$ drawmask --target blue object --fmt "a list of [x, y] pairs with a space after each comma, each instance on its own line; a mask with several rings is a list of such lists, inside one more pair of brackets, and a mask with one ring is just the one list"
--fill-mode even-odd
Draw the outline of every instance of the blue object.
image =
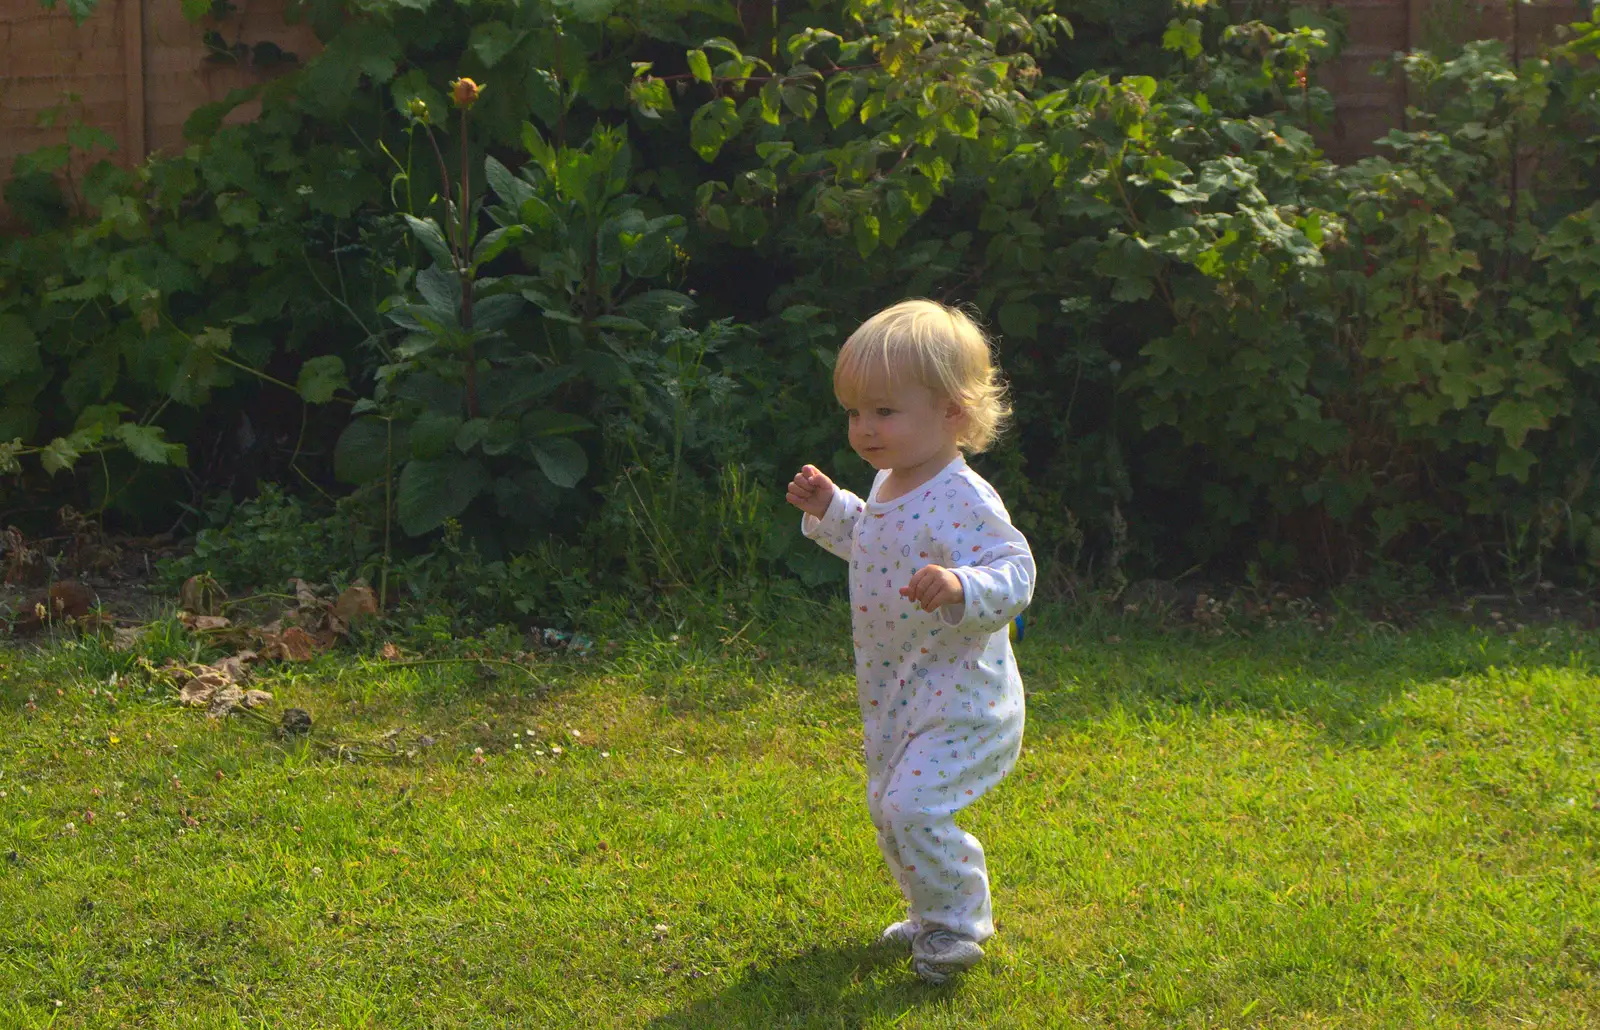
[[1025, 627], [1023, 618], [1020, 615], [1015, 617], [1008, 626], [1008, 634], [1011, 640], [1018, 643], [1023, 641], [1025, 634]]

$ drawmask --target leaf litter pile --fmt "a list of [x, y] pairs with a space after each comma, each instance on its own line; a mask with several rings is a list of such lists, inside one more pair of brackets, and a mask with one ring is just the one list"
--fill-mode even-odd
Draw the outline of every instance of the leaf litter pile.
[[[233, 653], [208, 664], [171, 660], [158, 667], [141, 657], [140, 665], [156, 679], [174, 685], [181, 704], [206, 710], [209, 717], [218, 718], [237, 713], [266, 718], [257, 711], [273, 699], [270, 692], [248, 686], [254, 665], [261, 662], [305, 662], [347, 639], [353, 626], [378, 614], [375, 594], [361, 581], [332, 598], [327, 590], [298, 579], [291, 580], [293, 606], [265, 625], [244, 624], [222, 614], [229, 601], [219, 585], [208, 575], [198, 575], [184, 582], [177, 619], [191, 633]], [[309, 732], [311, 717], [301, 709], [287, 709], [278, 727], [281, 735]], [[113, 629], [113, 649], [131, 652], [139, 643], [147, 627], [138, 626]], [[383, 648], [385, 658], [399, 658], [398, 650], [390, 643]]]
[[[361, 580], [341, 592], [294, 578], [288, 582], [292, 591], [232, 600], [211, 575], [203, 573], [187, 580], [180, 591], [177, 621], [193, 636], [228, 654], [212, 662], [169, 660], [159, 666], [141, 655], [136, 664], [156, 682], [167, 685], [175, 701], [217, 720], [238, 714], [273, 727], [281, 738], [311, 733], [313, 719], [303, 708], [287, 708], [275, 719], [265, 713], [273, 700], [272, 692], [252, 685], [256, 669], [270, 663], [302, 663], [348, 642], [353, 629], [380, 614], [374, 591]], [[152, 628], [149, 618], [128, 612], [128, 584], [140, 579], [138, 565], [148, 574], [151, 556], [170, 552], [171, 540], [164, 536], [114, 542], [92, 521], [67, 508], [61, 509], [62, 536], [32, 541], [12, 526], [0, 533], [1, 590], [0, 625], [19, 637], [57, 630], [109, 636], [112, 649], [125, 653], [136, 651]], [[397, 728], [370, 742], [337, 741], [320, 732], [314, 744], [343, 759], [411, 757], [437, 740], [422, 734], [408, 745]], [[497, 666], [534, 678], [536, 695], [545, 690], [522, 652], [508, 657], [409, 658], [390, 641], [381, 647], [380, 657], [393, 666], [476, 664], [483, 676], [495, 677]], [[562, 651], [582, 657], [592, 653], [593, 641], [581, 635], [546, 629], [532, 631], [531, 651]], [[243, 614], [271, 601], [283, 602], [254, 618]], [[106, 607], [109, 600], [123, 612], [119, 615]]]

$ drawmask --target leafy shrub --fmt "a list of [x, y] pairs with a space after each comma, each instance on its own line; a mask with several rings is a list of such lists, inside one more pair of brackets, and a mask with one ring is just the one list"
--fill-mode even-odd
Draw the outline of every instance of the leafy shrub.
[[[865, 485], [831, 398], [828, 355], [858, 319], [907, 294], [967, 304], [993, 329], [1017, 399], [1018, 432], [982, 460], [1042, 554], [1121, 577], [1126, 566], [1174, 573], [1198, 563], [1336, 578], [1401, 557], [1461, 576], [1519, 577], [1600, 557], [1593, 464], [1594, 215], [1596, 28], [1584, 24], [1563, 51], [1513, 67], [1491, 46], [1404, 63], [1422, 98], [1419, 129], [1390, 135], [1388, 155], [1343, 169], [1325, 160], [1310, 136], [1330, 108], [1313, 75], [1338, 33], [1314, 14], [1234, 24], [1220, 7], [1061, 7], [1036, 0], [852, 0], [785, 6], [756, 25], [726, 3], [369, 5], [348, 18], [341, 2], [305, 6], [329, 45], [300, 71], [260, 91], [262, 117], [222, 128], [227, 103], [195, 116], [192, 152], [86, 181], [87, 222], [52, 229], [50, 204], [36, 204], [40, 232], [0, 252], [0, 321], [23, 344], [0, 369], [5, 416], [51, 470], [113, 442], [152, 461], [216, 455], [226, 410], [298, 392], [299, 440], [339, 440], [330, 453], [295, 445], [280, 470], [309, 456], [357, 488], [375, 540], [393, 524], [423, 545], [454, 519], [488, 586], [550, 603], [592, 581], [695, 587], [738, 584], [787, 568], [815, 584], [838, 572], [802, 543], [774, 494], [793, 465], [810, 460]], [[443, 584], [401, 540], [386, 549], [415, 585]], [[483, 91], [450, 130], [445, 97], [461, 75]], [[1128, 43], [1130, 67], [1095, 67], [1109, 40]], [[1062, 10], [1084, 22], [1080, 49]]]
[[162, 562], [159, 575], [165, 587], [174, 590], [191, 576], [207, 572], [236, 596], [258, 590], [272, 592], [284, 590], [292, 577], [312, 582], [344, 584], [360, 576], [376, 581], [381, 540], [373, 531], [370, 517], [345, 504], [342, 511], [322, 513], [273, 484], [264, 484], [258, 496], [236, 504], [224, 494], [207, 507], [206, 525], [196, 533], [191, 552]]

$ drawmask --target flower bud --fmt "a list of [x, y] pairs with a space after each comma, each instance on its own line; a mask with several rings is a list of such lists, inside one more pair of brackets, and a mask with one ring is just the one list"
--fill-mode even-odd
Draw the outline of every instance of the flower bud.
[[451, 83], [452, 98], [454, 105], [463, 110], [469, 110], [478, 99], [480, 92], [480, 87], [472, 79], [463, 77], [458, 79]]
[[426, 103], [421, 97], [413, 97], [407, 105], [408, 114], [418, 121], [427, 124], [430, 120], [430, 113]]

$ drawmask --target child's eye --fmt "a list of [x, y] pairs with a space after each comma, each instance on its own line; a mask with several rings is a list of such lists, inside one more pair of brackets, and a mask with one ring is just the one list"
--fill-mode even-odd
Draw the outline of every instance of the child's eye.
[[886, 417], [893, 414], [893, 409], [887, 408], [876, 408], [876, 414], [880, 417]]
[[859, 417], [859, 411], [856, 409], [846, 409], [846, 414], [848, 418], [855, 418]]

